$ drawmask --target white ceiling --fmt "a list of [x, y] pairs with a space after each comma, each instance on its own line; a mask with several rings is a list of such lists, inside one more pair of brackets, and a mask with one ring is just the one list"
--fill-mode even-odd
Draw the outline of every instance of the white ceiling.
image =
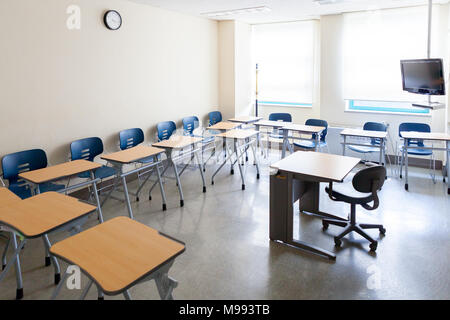
[[[311, 18], [323, 15], [365, 10], [373, 10], [385, 8], [391, 8], [427, 4], [429, 0], [340, 0], [341, 2], [335, 4], [321, 5], [311, 0], [129, 0], [135, 2], [142, 3], [166, 9], [197, 16], [204, 16], [202, 13], [262, 6], [266, 6], [272, 9], [270, 12], [253, 13], [239, 14], [214, 18], [216, 20], [228, 20], [233, 19], [238, 20], [252, 24], [257, 23], [261, 23], [298, 20]], [[433, 3], [448, 3], [450, 0], [434, 0]]]

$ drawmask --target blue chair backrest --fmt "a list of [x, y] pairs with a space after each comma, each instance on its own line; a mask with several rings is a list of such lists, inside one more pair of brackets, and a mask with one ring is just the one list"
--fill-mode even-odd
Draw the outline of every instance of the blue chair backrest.
[[182, 119], [182, 122], [185, 136], [186, 135], [192, 135], [194, 130], [198, 127], [199, 127], [199, 121], [198, 117], [194, 116], [189, 116], [191, 117], [186, 117]]
[[176, 130], [176, 124], [172, 121], [164, 121], [166, 122], [161, 122], [157, 124], [157, 134], [159, 141], [161, 141], [169, 139]]
[[288, 122], [292, 122], [292, 118], [291, 114], [287, 113], [271, 113], [269, 116], [269, 120], [272, 121], [279, 121]]
[[18, 174], [22, 172], [28, 171], [35, 170], [47, 167], [47, 157], [45, 151], [40, 149], [29, 150], [5, 155], [2, 159], [3, 177], [8, 180], [10, 184], [15, 183], [19, 180]]
[[[326, 137], [328, 129], [328, 125], [327, 121], [319, 119], [309, 119], [304, 123], [306, 124], [304, 125], [325, 127], [325, 131], [324, 129], [321, 134], [320, 139], [321, 142], [325, 142]], [[314, 133], [311, 138], [316, 139], [316, 135]]]
[[133, 128], [131, 129], [127, 129], [120, 132], [119, 135], [120, 149], [123, 150], [134, 147], [138, 145], [144, 141], [144, 134], [141, 128]]
[[[404, 131], [427, 132], [431, 132], [431, 128], [428, 124], [422, 123], [401, 123], [399, 126], [399, 135], [401, 138], [401, 132]], [[420, 147], [424, 146], [423, 140], [410, 140], [408, 145], [416, 145]]]
[[[385, 124], [376, 122], [366, 122], [363, 127], [363, 130], [374, 131], [380, 131], [385, 132], [387, 131], [387, 127]], [[381, 142], [381, 140], [376, 138], [372, 138], [371, 140], [371, 144], [374, 145], [379, 145]]]
[[70, 147], [71, 155], [72, 160], [84, 159], [90, 161], [94, 161], [95, 156], [102, 154], [104, 149], [103, 148], [103, 144], [101, 139], [97, 137], [87, 138], [78, 140], [71, 143]]
[[214, 111], [209, 113], [209, 126], [211, 126], [217, 123], [222, 121], [222, 116], [221, 112], [217, 111]]

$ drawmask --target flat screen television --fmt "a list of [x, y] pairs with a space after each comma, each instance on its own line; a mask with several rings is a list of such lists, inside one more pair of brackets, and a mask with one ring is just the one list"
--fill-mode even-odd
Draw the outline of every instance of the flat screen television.
[[443, 70], [443, 63], [442, 59], [416, 59], [412, 60], [401, 60], [401, 69], [403, 85], [403, 90], [412, 93], [428, 95], [445, 95], [445, 84]]

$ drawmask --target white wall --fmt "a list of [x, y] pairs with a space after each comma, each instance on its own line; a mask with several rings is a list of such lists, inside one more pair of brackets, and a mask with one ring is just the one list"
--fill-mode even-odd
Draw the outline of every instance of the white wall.
[[[147, 140], [154, 139], [154, 126], [158, 121], [171, 120], [179, 122], [182, 117], [194, 114], [202, 118], [217, 107], [219, 100], [218, 87], [218, 33], [217, 22], [181, 14], [123, 0], [1, 0], [0, 5], [0, 56], [0, 77], [2, 122], [0, 129], [0, 156], [13, 152], [33, 148], [41, 148], [47, 151], [51, 163], [66, 161], [70, 142], [83, 137], [100, 136], [106, 143], [106, 151], [115, 151], [118, 131], [132, 127], [139, 127], [144, 130]], [[108, 31], [103, 24], [103, 13], [108, 9], [118, 10], [123, 18], [123, 27], [117, 31]], [[68, 30], [66, 26], [66, 9], [71, 3], [81, 7], [81, 30]]]
[[224, 119], [228, 119], [235, 116], [235, 21], [222, 21], [218, 23], [219, 53], [219, 109], [221, 112]]

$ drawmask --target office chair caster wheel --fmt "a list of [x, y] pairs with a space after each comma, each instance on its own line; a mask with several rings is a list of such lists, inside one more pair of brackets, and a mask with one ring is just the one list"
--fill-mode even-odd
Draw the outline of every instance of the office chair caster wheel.
[[232, 174], [234, 174], [234, 169], [231, 169], [230, 174], [234, 175]]
[[136, 197], [136, 201], [139, 202], [140, 198], [138, 197]]
[[370, 251], [373, 252], [375, 252], [377, 248], [378, 243], [376, 242], [378, 241], [373, 241], [375, 242], [371, 243], [369, 247], [370, 247]]
[[167, 205], [165, 204], [163, 204], [162, 209], [164, 211], [168, 210], [167, 209]]
[[204, 186], [203, 189], [203, 193], [206, 193], [206, 186]]
[[51, 262], [50, 257], [45, 257], [45, 265], [46, 267], [50, 266]]
[[383, 235], [385, 235], [386, 231], [386, 229], [384, 228], [380, 228], [380, 233]]
[[60, 273], [56, 274], [54, 276], [54, 281], [55, 285], [58, 285], [61, 279], [61, 277]]
[[19, 289], [17, 289], [16, 292], [16, 300], [21, 300], [23, 297], [23, 288]]
[[323, 221], [322, 225], [323, 223], [323, 229], [324, 231], [328, 229], [329, 225], [327, 222]]
[[336, 247], [340, 247], [342, 243], [343, 242], [339, 239], [335, 237], [334, 239], [335, 245]]

